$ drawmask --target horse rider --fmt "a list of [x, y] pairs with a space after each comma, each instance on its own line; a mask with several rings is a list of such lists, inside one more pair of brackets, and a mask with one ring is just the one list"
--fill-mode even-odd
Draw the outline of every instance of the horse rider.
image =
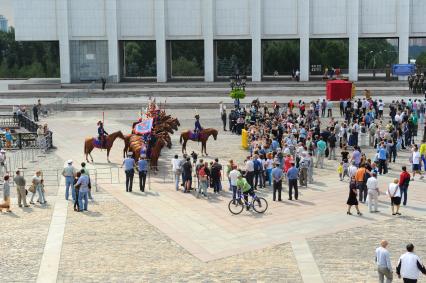
[[200, 117], [197, 113], [195, 116], [196, 121], [195, 122], [195, 127], [194, 132], [198, 137], [198, 134], [204, 129], [201, 127], [200, 120], [199, 122]]
[[106, 137], [108, 134], [104, 129], [102, 121], [100, 121], [97, 123], [98, 127], [98, 138], [101, 143], [102, 147], [105, 147], [106, 145]]

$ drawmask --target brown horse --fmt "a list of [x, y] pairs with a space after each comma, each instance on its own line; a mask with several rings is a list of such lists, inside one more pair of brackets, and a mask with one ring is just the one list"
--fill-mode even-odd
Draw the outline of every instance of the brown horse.
[[202, 143], [201, 152], [202, 155], [208, 155], [206, 151], [206, 145], [207, 141], [212, 134], [215, 141], [216, 140], [217, 140], [218, 131], [215, 129], [211, 128], [207, 128], [200, 131], [198, 139], [193, 139], [192, 136], [192, 131], [188, 130], [184, 132], [182, 132], [180, 138], [180, 142], [182, 145], [182, 153], [186, 153], [186, 145], [188, 140], [197, 141]]
[[[124, 140], [125, 138], [122, 133], [123, 132], [119, 131], [106, 136], [106, 145], [101, 148], [107, 150], [107, 158], [108, 162], [110, 162], [109, 158], [109, 154], [114, 142], [116, 139], [118, 137]], [[95, 141], [97, 141], [97, 137], [93, 137], [89, 138], [86, 138], [84, 146], [84, 153], [86, 156], [86, 161], [89, 162], [88, 158], [88, 154], [90, 156], [91, 160], [91, 162], [93, 162], [93, 158], [91, 155], [91, 153], [95, 147]]]

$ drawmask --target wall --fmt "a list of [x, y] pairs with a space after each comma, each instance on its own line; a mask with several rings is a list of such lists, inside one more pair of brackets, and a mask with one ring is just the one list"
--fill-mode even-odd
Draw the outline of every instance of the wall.
[[13, 0], [15, 21], [16, 38], [19, 40], [57, 40], [56, 19], [56, 0], [39, 0], [35, 1], [23, 0]]
[[119, 38], [124, 39], [140, 38], [149, 39], [155, 39], [154, 24], [154, 0], [118, 0], [117, 6], [118, 10], [119, 34]]
[[102, 76], [107, 78], [108, 74], [108, 46], [107, 41], [80, 41], [74, 40], [70, 42], [70, 51], [71, 73], [71, 81], [74, 82], [84, 81], [99, 80]]

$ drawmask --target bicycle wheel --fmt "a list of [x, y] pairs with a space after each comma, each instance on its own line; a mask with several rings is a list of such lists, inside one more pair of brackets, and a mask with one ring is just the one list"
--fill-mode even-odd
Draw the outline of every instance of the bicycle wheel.
[[244, 207], [244, 205], [241, 201], [237, 200], [231, 200], [228, 205], [228, 208], [231, 213], [235, 215], [239, 214], [243, 211]]
[[260, 197], [257, 197], [256, 200], [253, 201], [253, 209], [258, 213], [263, 213], [267, 210], [268, 206], [268, 202], [264, 198]]

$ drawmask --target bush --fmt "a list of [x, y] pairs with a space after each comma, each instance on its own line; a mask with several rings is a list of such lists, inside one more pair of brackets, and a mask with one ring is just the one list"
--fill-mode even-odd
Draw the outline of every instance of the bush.
[[244, 99], [246, 95], [245, 91], [241, 89], [235, 89], [230, 92], [230, 97], [234, 99]]

